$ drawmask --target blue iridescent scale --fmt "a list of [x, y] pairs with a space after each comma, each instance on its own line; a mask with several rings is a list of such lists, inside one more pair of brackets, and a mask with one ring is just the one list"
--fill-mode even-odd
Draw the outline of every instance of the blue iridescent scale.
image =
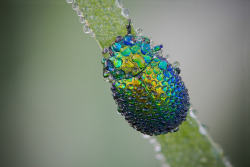
[[190, 105], [188, 91], [186, 88], [184, 83], [179, 75], [181, 69], [177, 68], [174, 68], [160, 53], [163, 46], [161, 45], [153, 47], [150, 43], [150, 39], [144, 36], [136, 36], [131, 34], [131, 28], [130, 24], [127, 26], [128, 32], [124, 37], [118, 36], [113, 44], [103, 50], [103, 54], [109, 54], [109, 57], [102, 60], [103, 66], [103, 76], [109, 80], [112, 84], [111, 90], [113, 93], [113, 97], [118, 106], [118, 112], [125, 117], [126, 121], [135, 129], [146, 135], [159, 135], [178, 130], [179, 126], [186, 118]]

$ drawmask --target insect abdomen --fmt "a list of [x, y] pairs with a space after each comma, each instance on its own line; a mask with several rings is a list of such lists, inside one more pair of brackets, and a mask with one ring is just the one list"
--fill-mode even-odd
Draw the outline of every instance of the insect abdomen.
[[157, 55], [142, 72], [135, 77], [115, 81], [112, 85], [111, 91], [112, 90], [114, 99], [118, 105], [118, 110], [125, 118], [132, 127], [141, 132], [148, 135], [156, 135], [165, 134], [172, 131], [176, 130], [181, 123], [185, 120], [189, 106], [189, 101], [187, 89], [186, 90], [185, 86], [177, 72], [168, 61]]

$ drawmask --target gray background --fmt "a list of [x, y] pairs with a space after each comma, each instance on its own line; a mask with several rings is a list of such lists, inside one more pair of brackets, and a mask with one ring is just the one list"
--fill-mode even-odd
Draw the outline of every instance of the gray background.
[[[34, 1], [30, 0], [13, 0], [1, 2], [1, 59], [0, 63], [1, 75], [1, 157], [0, 166], [7, 167], [126, 167], [156, 167], [161, 165], [154, 157], [153, 146], [140, 136], [141, 134], [130, 128], [121, 116], [116, 113], [116, 106], [111, 96], [110, 85], [102, 79], [101, 51], [95, 40], [88, 35], [84, 34], [75, 12], [64, 0], [59, 1], [41, 0]], [[209, 127], [209, 132], [215, 141], [223, 147], [226, 155], [230, 158], [235, 166], [249, 166], [250, 146], [249, 147], [250, 133], [249, 123], [250, 115], [250, 22], [250, 0], [244, 0], [135, 0], [124, 0], [124, 6], [130, 10], [130, 15], [136, 27], [141, 27], [146, 35], [150, 36], [157, 43], [164, 45], [164, 53], [171, 55], [171, 62], [178, 60], [181, 64], [182, 76], [189, 90], [192, 104], [198, 110], [200, 120]]]

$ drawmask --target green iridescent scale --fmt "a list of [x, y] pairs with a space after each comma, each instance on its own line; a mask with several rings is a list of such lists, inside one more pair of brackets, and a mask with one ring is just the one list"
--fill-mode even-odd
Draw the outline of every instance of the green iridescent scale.
[[125, 37], [118, 36], [113, 44], [103, 50], [103, 54], [109, 54], [110, 56], [102, 61], [104, 68], [103, 76], [109, 80], [112, 84], [111, 90], [112, 90], [114, 99], [118, 105], [118, 112], [120, 112], [131, 126], [144, 134], [151, 135], [157, 135], [164, 134], [178, 130], [179, 125], [185, 120], [189, 106], [189, 97], [188, 92], [180, 76], [179, 77], [180, 70], [179, 68], [175, 68], [163, 57], [159, 54], [163, 46], [161, 45], [153, 47], [150, 43], [150, 39], [143, 36], [135, 36], [130, 33], [130, 25], [127, 25], [128, 33]]

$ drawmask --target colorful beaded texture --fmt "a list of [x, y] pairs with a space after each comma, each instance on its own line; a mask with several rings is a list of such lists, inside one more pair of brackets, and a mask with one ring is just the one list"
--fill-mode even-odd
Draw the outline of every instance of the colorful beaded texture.
[[103, 50], [103, 54], [109, 54], [108, 58], [104, 58], [102, 61], [103, 67], [103, 75], [112, 85], [111, 89], [113, 93], [113, 97], [118, 105], [118, 112], [125, 117], [126, 121], [135, 129], [146, 135], [161, 135], [170, 132], [174, 132], [178, 130], [180, 125], [186, 118], [190, 105], [188, 91], [179, 75], [180, 71], [179, 67], [175, 68], [163, 57], [159, 55], [163, 46], [161, 45], [153, 47], [150, 43], [150, 39], [144, 36], [140, 36], [132, 35], [130, 21], [127, 27], [128, 32], [124, 37], [118, 36], [113, 44]]

